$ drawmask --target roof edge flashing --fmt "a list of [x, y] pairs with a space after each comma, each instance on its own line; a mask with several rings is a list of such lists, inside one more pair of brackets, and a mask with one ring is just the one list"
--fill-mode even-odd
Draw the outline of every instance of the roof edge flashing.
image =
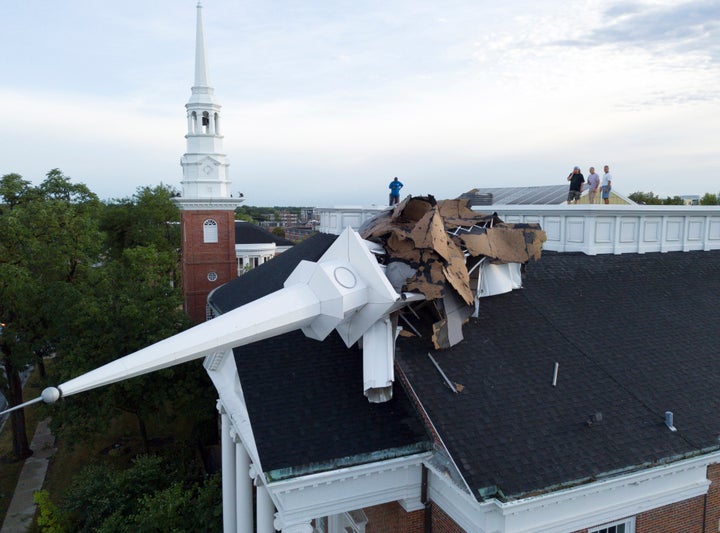
[[339, 458], [326, 461], [275, 469], [264, 472], [266, 478], [270, 483], [315, 474], [319, 474], [345, 468], [350, 468], [383, 461], [405, 457], [432, 451], [433, 447], [429, 440], [423, 440], [408, 446], [393, 448]]

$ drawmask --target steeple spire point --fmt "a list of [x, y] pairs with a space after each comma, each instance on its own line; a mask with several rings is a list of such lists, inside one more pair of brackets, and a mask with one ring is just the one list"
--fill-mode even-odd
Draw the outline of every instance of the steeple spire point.
[[195, 68], [195, 74], [194, 87], [209, 87], [206, 59], [204, 36], [202, 13], [202, 5], [200, 0], [197, 5], [196, 45]]

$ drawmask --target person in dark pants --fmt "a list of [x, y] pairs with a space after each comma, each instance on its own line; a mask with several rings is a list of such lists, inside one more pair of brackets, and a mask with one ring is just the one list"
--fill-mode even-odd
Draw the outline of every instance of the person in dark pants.
[[579, 200], [581, 196], [583, 184], [585, 182], [584, 177], [581, 172], [579, 167], [575, 166], [572, 173], [567, 177], [567, 181], [569, 181], [570, 185], [567, 200], [567, 204], [575, 203], [576, 204]]
[[397, 177], [396, 177], [390, 182], [389, 187], [390, 191], [389, 198], [389, 206], [396, 205], [399, 203], [400, 190], [403, 186], [403, 183], [399, 181]]

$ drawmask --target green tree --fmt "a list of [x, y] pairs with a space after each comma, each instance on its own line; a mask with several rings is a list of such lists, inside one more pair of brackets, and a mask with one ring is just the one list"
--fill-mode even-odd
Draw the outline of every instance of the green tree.
[[71, 485], [58, 506], [63, 515], [63, 519], [71, 524], [71, 531], [94, 531], [116, 512], [121, 516], [130, 516], [135, 508], [139, 498], [146, 494], [151, 494], [168, 486], [179, 477], [177, 473], [168, 462], [157, 456], [139, 456], [133, 462], [132, 466], [124, 470], [119, 470], [101, 463], [88, 466], [77, 476], [72, 481]]
[[638, 191], [629, 195], [629, 198], [635, 202], [642, 205], [658, 205], [662, 204], [662, 200], [658, 196], [651, 192], [644, 192]]
[[[175, 482], [166, 488], [140, 498], [138, 507], [128, 520], [122, 519], [121, 523], [125, 522], [126, 531], [160, 531], [182, 533], [191, 531], [218, 532], [222, 531], [222, 497], [219, 474], [206, 479], [203, 483], [194, 483], [186, 488], [184, 483]], [[120, 531], [117, 529], [108, 529], [104, 527], [99, 531]]]
[[110, 253], [115, 257], [121, 255], [123, 250], [137, 246], [153, 245], [162, 250], [175, 253], [180, 248], [180, 212], [171, 199], [176, 193], [172, 187], [160, 184], [154, 187], [139, 187], [133, 197], [108, 202], [101, 216], [101, 228], [106, 234], [106, 244]]
[[700, 205], [720, 205], [720, 193], [716, 194], [709, 193], [705, 193], [699, 201]]
[[669, 196], [665, 198], [662, 202], [663, 205], [684, 205], [684, 201], [683, 200], [680, 196], [676, 195], [677, 196], [669, 197]]
[[204, 531], [211, 532], [220, 531], [222, 527], [222, 501], [219, 475], [204, 477], [199, 464], [186, 453], [181, 452], [182, 460], [178, 461], [176, 455], [164, 457], [149, 455], [142, 455], [135, 458], [131, 466], [123, 470], [100, 463], [88, 466], [73, 478], [69, 488], [56, 505], [52, 503], [46, 492], [41, 499], [41, 512], [47, 524], [55, 526], [55, 531], [92, 532], [112, 533], [146, 531]]
[[[169, 337], [189, 327], [189, 319], [182, 309], [182, 297], [180, 281], [180, 251], [179, 212], [171, 201], [172, 193], [168, 188], [162, 186], [154, 188], [141, 188], [133, 198], [110, 202], [101, 216], [101, 226], [106, 233], [104, 262], [98, 269], [91, 292], [74, 301], [66, 326], [67, 333], [58, 349], [59, 370], [58, 383], [71, 378]], [[80, 402], [69, 398], [60, 404], [53, 417], [53, 428], [72, 442], [99, 430], [105, 421], [122, 411], [134, 414], [146, 451], [150, 446], [148, 420], [160, 420], [160, 415], [172, 416], [172, 410], [164, 407], [172, 402], [176, 410], [184, 407], [197, 423], [214, 412], [212, 387], [199, 362], [192, 362], [174, 368], [116, 383], [89, 393]]]
[[[0, 213], [4, 230], [0, 238], [0, 321], [4, 324], [0, 338], [1, 361], [7, 377], [2, 385], [11, 406], [18, 405], [23, 401], [20, 373], [27, 365], [38, 364], [42, 367], [42, 357], [62, 334], [62, 323], [66, 302], [72, 300], [92, 275], [93, 265], [98, 262], [101, 240], [97, 225], [98, 198], [82, 184], [74, 184], [57, 169], [52, 169], [38, 188], [33, 186], [16, 174], [9, 174], [0, 178], [0, 196], [3, 202]], [[13, 435], [13, 453], [19, 458], [24, 458], [31, 454], [27, 440], [23, 410], [17, 410], [10, 416]]]
[[70, 526], [67, 522], [66, 518], [57, 506], [52, 502], [48, 490], [41, 490], [33, 494], [33, 501], [37, 504], [39, 512], [37, 518], [37, 524], [43, 533], [68, 533], [70, 530]]

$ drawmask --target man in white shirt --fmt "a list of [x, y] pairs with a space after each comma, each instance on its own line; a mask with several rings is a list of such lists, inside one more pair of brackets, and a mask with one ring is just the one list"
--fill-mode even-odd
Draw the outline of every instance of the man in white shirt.
[[605, 164], [604, 169], [604, 173], [601, 184], [601, 197], [605, 204], [609, 204], [609, 199], [611, 188], [612, 176], [609, 172], [609, 166]]

